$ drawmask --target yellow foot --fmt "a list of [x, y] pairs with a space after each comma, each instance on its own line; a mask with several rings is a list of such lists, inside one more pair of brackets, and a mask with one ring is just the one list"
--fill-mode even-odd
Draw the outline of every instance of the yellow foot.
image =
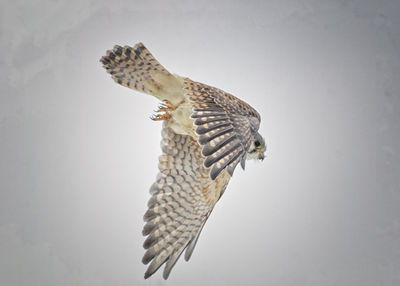
[[152, 120], [157, 121], [165, 120], [169, 120], [172, 116], [169, 112], [176, 110], [177, 107], [185, 101], [183, 100], [176, 105], [173, 105], [170, 101], [166, 100], [163, 100], [163, 101], [159, 106], [155, 113], [151, 118]]
[[155, 112], [166, 112], [175, 110], [178, 107], [174, 105], [169, 101], [168, 100], [164, 100], [159, 106], [157, 111]]
[[150, 119], [154, 120], [155, 121], [169, 120], [172, 117], [171, 114], [167, 113], [158, 113], [160, 114], [155, 114], [150, 117]]

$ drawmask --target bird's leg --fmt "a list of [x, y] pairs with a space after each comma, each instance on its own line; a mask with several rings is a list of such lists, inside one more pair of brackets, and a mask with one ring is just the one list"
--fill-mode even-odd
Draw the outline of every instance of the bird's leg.
[[151, 120], [156, 121], [169, 120], [172, 116], [168, 113], [158, 113], [160, 114], [155, 114], [150, 117]]
[[176, 106], [171, 103], [170, 101], [166, 100], [164, 100], [159, 106], [157, 111], [155, 112], [165, 112], [172, 111], [176, 109]]
[[170, 101], [166, 100], [163, 100], [163, 101], [159, 106], [155, 113], [151, 118], [152, 120], [157, 121], [165, 120], [169, 120], [172, 116], [170, 113], [170, 112], [175, 110], [180, 104], [184, 102], [184, 100], [183, 100], [176, 105], [173, 105]]

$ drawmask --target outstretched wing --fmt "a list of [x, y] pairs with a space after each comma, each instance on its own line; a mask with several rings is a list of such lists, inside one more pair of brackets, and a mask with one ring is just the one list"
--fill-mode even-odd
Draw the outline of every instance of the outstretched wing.
[[167, 120], [163, 125], [162, 138], [162, 154], [159, 159], [159, 174], [156, 181], [152, 186], [150, 192], [152, 196], [148, 203], [148, 209], [144, 216], [146, 223], [143, 230], [143, 235], [147, 236], [143, 246], [147, 250], [142, 260], [144, 264], [150, 263], [144, 277], [150, 277], [162, 264], [166, 264], [163, 274], [164, 279], [168, 278], [171, 270], [182, 253], [186, 248], [185, 260], [189, 260], [201, 231], [214, 206], [224, 191], [230, 178], [226, 172], [222, 173], [217, 180], [210, 180], [209, 169], [204, 167], [204, 157], [201, 153], [201, 148], [195, 139], [187, 135], [176, 134], [169, 126], [172, 122]]
[[218, 89], [186, 78], [184, 82], [184, 87], [186, 94], [191, 100], [193, 107], [192, 117], [196, 126], [196, 132], [199, 136], [199, 143], [203, 146], [202, 153], [206, 157], [205, 164], [206, 167], [212, 167], [210, 175], [213, 180], [225, 169], [232, 176], [235, 168], [240, 161], [244, 170], [247, 151], [251, 144], [252, 136], [252, 132], [258, 131], [260, 120], [260, 115], [251, 106], [230, 94]]

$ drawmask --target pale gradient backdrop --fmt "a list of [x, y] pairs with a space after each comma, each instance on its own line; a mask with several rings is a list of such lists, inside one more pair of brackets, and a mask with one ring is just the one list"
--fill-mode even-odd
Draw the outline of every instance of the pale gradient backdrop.
[[[273, 1], [137, 1], [127, 0], [105, 1], [28, 1], [2, 0], [0, 7], [0, 282], [3, 286], [60, 285], [272, 285], [355, 286], [400, 286], [400, 1], [277, 0]], [[161, 124], [148, 120], [158, 103], [154, 98], [136, 93], [114, 83], [99, 62], [99, 58], [115, 44], [133, 45], [141, 40], [169, 71], [224, 89], [250, 103], [262, 116], [260, 132], [267, 138], [268, 150], [264, 163], [248, 162], [245, 172], [238, 169], [206, 225], [190, 262], [179, 261], [167, 282], [163, 281], [159, 272], [149, 280], [144, 280], [142, 221], [149, 195], [148, 190], [156, 176]]]

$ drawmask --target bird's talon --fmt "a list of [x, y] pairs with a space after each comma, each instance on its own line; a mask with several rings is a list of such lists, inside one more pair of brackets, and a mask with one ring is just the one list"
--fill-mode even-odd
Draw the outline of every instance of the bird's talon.
[[151, 120], [156, 121], [169, 120], [172, 116], [168, 113], [158, 113], [160, 114], [156, 114], [150, 117]]

